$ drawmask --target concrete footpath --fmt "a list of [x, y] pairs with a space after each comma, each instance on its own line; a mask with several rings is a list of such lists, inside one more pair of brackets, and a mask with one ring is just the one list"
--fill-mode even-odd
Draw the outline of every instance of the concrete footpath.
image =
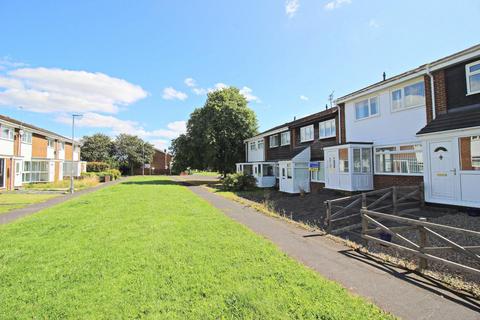
[[18, 219], [35, 213], [39, 211], [50, 207], [64, 202], [69, 200], [101, 189], [110, 186], [123, 182], [130, 178], [121, 178], [114, 181], [103, 183], [91, 188], [86, 189], [78, 191], [73, 194], [67, 194], [52, 198], [44, 202], [37, 203], [18, 209], [13, 210], [9, 212], [0, 215], [0, 225], [9, 223]]
[[[470, 296], [450, 291], [435, 280], [426, 278], [409, 271], [383, 263], [343, 245], [321, 236], [310, 233], [306, 230], [284, 221], [264, 215], [246, 206], [215, 194], [201, 186], [187, 186], [190, 190], [222, 211], [228, 216], [275, 243], [281, 250], [324, 276], [341, 284], [352, 292], [367, 298], [384, 310], [404, 319], [458, 319], [467, 320], [480, 319], [480, 301], [474, 299]], [[179, 182], [184, 179], [173, 178]]]

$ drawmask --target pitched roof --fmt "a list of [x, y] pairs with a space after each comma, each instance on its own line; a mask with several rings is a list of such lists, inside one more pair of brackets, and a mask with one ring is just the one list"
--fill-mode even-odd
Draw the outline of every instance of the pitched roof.
[[288, 126], [291, 127], [301, 125], [307, 122], [316, 121], [320, 120], [333, 114], [337, 113], [338, 109], [339, 108], [335, 106], [325, 110], [300, 118], [288, 123]]
[[46, 135], [62, 139], [62, 140], [69, 141], [72, 139], [67, 137], [66, 137], [51, 131], [35, 126], [31, 124], [27, 123], [8, 117], [9, 116], [0, 115], [0, 120], [11, 123], [11, 124], [15, 124], [22, 127], [27, 128], [46, 134]]
[[470, 106], [456, 109], [454, 109], [444, 114], [438, 114], [436, 118], [419, 131], [417, 135], [460, 129], [470, 128], [475, 127], [480, 127], [480, 104]]

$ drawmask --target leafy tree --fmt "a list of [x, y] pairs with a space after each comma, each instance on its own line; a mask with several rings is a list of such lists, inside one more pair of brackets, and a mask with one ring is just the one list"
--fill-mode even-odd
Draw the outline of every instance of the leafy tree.
[[102, 133], [98, 133], [91, 136], [84, 136], [82, 139], [81, 160], [91, 162], [105, 162], [110, 163], [112, 159], [113, 153], [113, 143], [110, 137]]
[[149, 143], [144, 141], [136, 136], [125, 134], [119, 134], [116, 138], [114, 142], [114, 157], [118, 162], [122, 168], [129, 170], [132, 175], [135, 167], [141, 166], [145, 163], [151, 163], [154, 153], [154, 149], [153, 145]]
[[187, 125], [187, 133], [174, 140], [172, 144], [172, 151], [176, 168], [182, 170], [188, 167], [195, 169], [206, 169], [217, 170], [224, 174], [234, 171], [235, 163], [242, 160], [244, 153], [244, 146], [243, 141], [257, 133], [257, 122], [255, 114], [247, 105], [246, 99], [242, 96], [237, 88], [231, 87], [209, 93], [205, 105], [201, 108], [197, 108], [191, 115]]

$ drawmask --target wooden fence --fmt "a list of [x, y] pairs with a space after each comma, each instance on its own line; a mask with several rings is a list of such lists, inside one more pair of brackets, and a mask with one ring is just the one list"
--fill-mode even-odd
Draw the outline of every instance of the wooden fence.
[[[428, 261], [433, 261], [444, 264], [450, 267], [480, 275], [480, 255], [475, 253], [480, 251], [480, 246], [467, 246], [458, 244], [444, 235], [439, 234], [438, 230], [459, 233], [466, 235], [480, 237], [480, 232], [427, 222], [425, 218], [421, 218], [418, 220], [372, 211], [364, 208], [361, 209], [362, 229], [361, 235], [364, 240], [371, 241], [408, 253], [419, 258], [419, 269], [425, 269], [428, 265]], [[449, 252], [454, 251], [469, 257], [473, 261], [477, 268], [465, 265], [439, 256], [440, 254]], [[408, 239], [400, 233], [408, 230], [416, 230], [418, 234], [416, 242]], [[447, 246], [429, 246], [430, 238], [433, 237]], [[387, 234], [391, 236], [391, 240], [396, 240], [399, 244], [381, 238], [382, 234]], [[387, 226], [379, 221], [394, 222], [395, 226]], [[374, 225], [374, 228], [369, 228], [370, 225]]]
[[337, 234], [361, 228], [361, 218], [360, 209], [365, 208], [372, 210], [386, 212], [398, 215], [402, 215], [415, 212], [424, 206], [423, 185], [417, 186], [396, 186], [388, 188], [376, 190], [342, 198], [332, 200], [328, 200], [324, 202], [326, 214], [325, 223], [326, 233]]

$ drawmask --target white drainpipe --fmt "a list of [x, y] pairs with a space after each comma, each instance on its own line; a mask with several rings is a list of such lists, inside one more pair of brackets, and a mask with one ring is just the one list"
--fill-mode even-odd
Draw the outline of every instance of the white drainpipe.
[[430, 65], [427, 65], [427, 74], [430, 78], [430, 84], [432, 104], [432, 120], [436, 118], [436, 114], [435, 99], [434, 82], [434, 78], [431, 72], [430, 71]]

